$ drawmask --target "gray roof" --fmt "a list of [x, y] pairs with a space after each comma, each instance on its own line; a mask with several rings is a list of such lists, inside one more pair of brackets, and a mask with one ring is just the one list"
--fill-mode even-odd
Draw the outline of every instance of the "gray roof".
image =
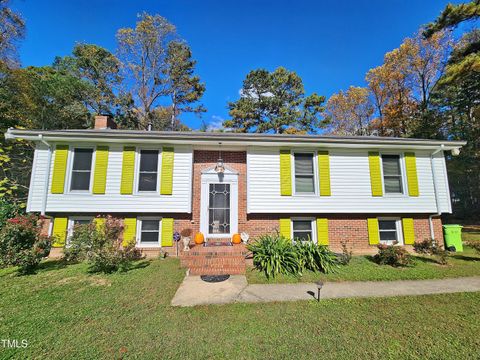
[[428, 146], [429, 147], [442, 145], [447, 148], [459, 148], [467, 143], [463, 141], [436, 140], [409, 138], [365, 136], [306, 135], [275, 134], [253, 133], [213, 132], [198, 132], [150, 131], [107, 129], [55, 130], [24, 130], [9, 128], [5, 134], [5, 138], [21, 138], [29, 140], [38, 140], [39, 134], [44, 140], [57, 141], [77, 140], [82, 141], [90, 140], [103, 141], [112, 141], [137, 142], [159, 140], [170, 142], [197, 143], [207, 143], [216, 144], [220, 143], [242, 145], [253, 145], [257, 144], [268, 145], [295, 143], [312, 144], [329, 144], [394, 145]]

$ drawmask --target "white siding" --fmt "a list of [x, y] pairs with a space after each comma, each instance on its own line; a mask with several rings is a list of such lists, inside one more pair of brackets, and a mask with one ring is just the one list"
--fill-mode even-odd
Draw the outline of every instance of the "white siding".
[[[248, 183], [247, 212], [252, 213], [437, 213], [432, 176], [430, 157], [430, 152], [416, 150], [418, 180], [420, 197], [410, 197], [406, 195], [388, 195], [381, 197], [372, 197], [371, 191], [368, 155], [368, 149], [330, 149], [331, 192], [332, 196], [307, 195], [297, 196], [280, 196], [280, 175], [279, 148], [267, 148], [253, 147], [248, 149], [247, 158], [247, 173]], [[451, 212], [443, 153], [439, 153], [435, 158], [435, 170], [441, 207], [440, 212]]]
[[[173, 195], [142, 194], [120, 195], [120, 189], [123, 149], [123, 144], [109, 144], [109, 153], [106, 188], [106, 193], [102, 195], [71, 193], [67, 191], [63, 194], [51, 194], [50, 188], [53, 169], [54, 156], [52, 156], [52, 165], [50, 169], [50, 177], [46, 211], [48, 213], [56, 212], [95, 213], [121, 213], [136, 212], [140, 213], [179, 212], [187, 213], [191, 212], [192, 168], [192, 146], [175, 146], [173, 180]], [[30, 192], [28, 204], [28, 211], [41, 211], [48, 155], [48, 151], [45, 145], [38, 145], [35, 154], [35, 166], [30, 187]], [[68, 173], [65, 180], [68, 181]]]

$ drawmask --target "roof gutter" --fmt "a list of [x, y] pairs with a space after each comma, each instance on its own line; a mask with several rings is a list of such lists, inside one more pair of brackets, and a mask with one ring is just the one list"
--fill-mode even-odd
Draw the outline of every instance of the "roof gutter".
[[38, 140], [47, 146], [48, 150], [47, 165], [45, 180], [44, 185], [44, 191], [42, 195], [41, 215], [45, 217], [47, 204], [48, 194], [48, 188], [49, 184], [50, 174], [52, 155], [52, 146], [46, 141], [44, 139], [42, 134], [38, 134]]
[[263, 146], [332, 147], [344, 147], [371, 148], [375, 147], [410, 148], [436, 149], [439, 145], [443, 144], [446, 150], [453, 150], [467, 144], [463, 141], [449, 141], [397, 138], [365, 137], [342, 137], [330, 136], [296, 135], [252, 134], [220, 133], [176, 132], [155, 132], [119, 130], [61, 130], [53, 131], [31, 130], [24, 130], [9, 128], [5, 134], [6, 138], [19, 138], [38, 142], [38, 135], [42, 134], [47, 141], [62, 142], [94, 142], [131, 144], [140, 143], [153, 143], [184, 144], [203, 146], [211, 146], [219, 142], [231, 146]]

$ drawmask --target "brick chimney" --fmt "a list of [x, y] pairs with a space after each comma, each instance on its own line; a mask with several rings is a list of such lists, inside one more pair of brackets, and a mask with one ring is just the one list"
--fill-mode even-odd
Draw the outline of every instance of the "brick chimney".
[[116, 129], [117, 125], [114, 121], [111, 116], [105, 115], [95, 115], [94, 129]]

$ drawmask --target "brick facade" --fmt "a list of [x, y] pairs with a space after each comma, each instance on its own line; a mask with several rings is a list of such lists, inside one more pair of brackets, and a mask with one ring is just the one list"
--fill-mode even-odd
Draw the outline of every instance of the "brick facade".
[[[247, 214], [246, 163], [246, 151], [222, 151], [221, 156], [224, 160], [225, 166], [238, 173], [238, 232], [247, 232], [251, 239], [263, 234], [276, 232], [279, 228], [279, 218], [288, 217], [288, 214]], [[375, 247], [369, 245], [368, 239], [367, 218], [380, 216], [384, 214], [363, 214], [359, 215], [345, 214], [295, 214], [295, 216], [318, 217], [328, 218], [330, 247], [335, 251], [339, 251], [341, 247], [341, 241], [347, 241], [347, 246], [357, 253], [370, 253], [376, 251]], [[195, 150], [193, 167], [192, 214], [158, 214], [159, 216], [174, 217], [174, 230], [179, 232], [183, 235], [188, 235], [193, 239], [194, 235], [200, 230], [201, 192], [201, 175], [203, 171], [214, 167], [220, 155], [219, 151], [205, 150]], [[430, 237], [430, 233], [428, 215], [421, 214], [415, 215], [409, 214], [404, 216], [413, 217], [416, 241], [423, 240]], [[435, 237], [443, 245], [443, 235], [441, 219], [435, 217], [434, 222]], [[156, 256], [161, 251], [157, 249], [143, 249], [148, 256]], [[176, 246], [161, 249], [172, 255], [176, 255]], [[402, 214], [392, 215], [388, 215], [401, 218]], [[47, 224], [44, 229], [49, 229]], [[134, 217], [135, 214], [128, 214]]]

